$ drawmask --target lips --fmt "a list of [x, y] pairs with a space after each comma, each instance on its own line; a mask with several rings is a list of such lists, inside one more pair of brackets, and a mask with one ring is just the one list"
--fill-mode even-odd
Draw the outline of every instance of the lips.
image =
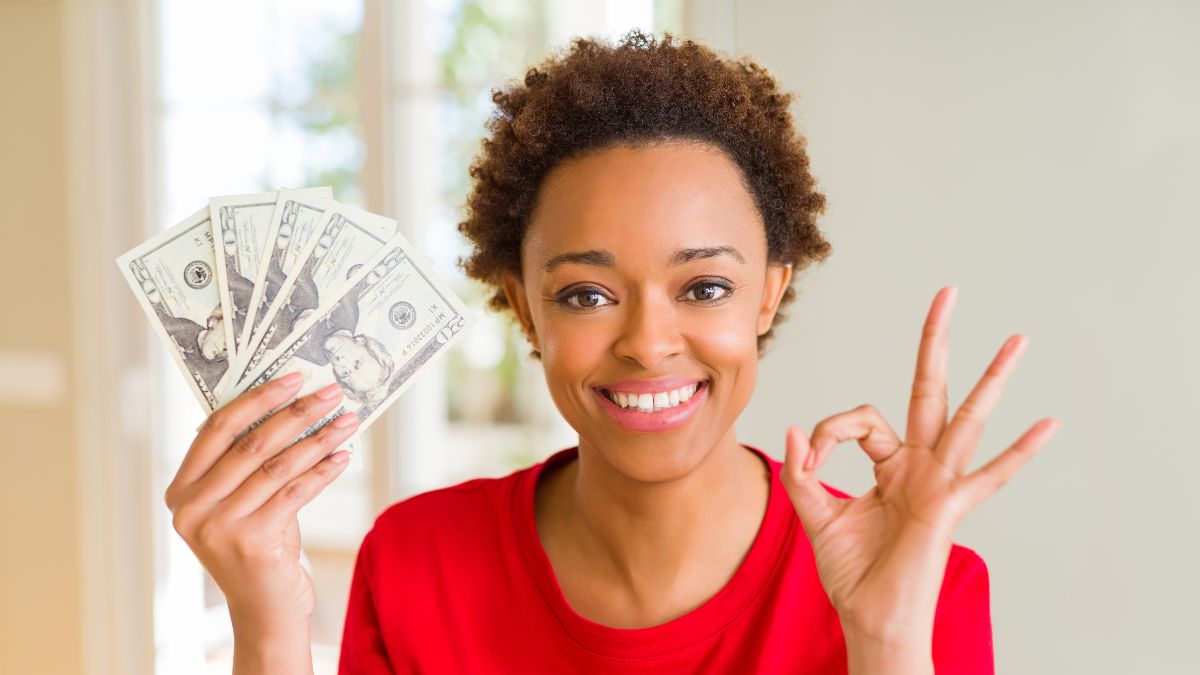
[[674, 377], [649, 380], [628, 380], [601, 387], [592, 388], [604, 411], [620, 426], [629, 430], [643, 432], [666, 431], [686, 424], [699, 410], [707, 399], [709, 381], [694, 378]]
[[596, 388], [612, 391], [638, 394], [663, 392], [689, 385], [703, 382], [706, 378], [683, 376], [666, 376], [652, 379], [628, 379], [607, 384]]

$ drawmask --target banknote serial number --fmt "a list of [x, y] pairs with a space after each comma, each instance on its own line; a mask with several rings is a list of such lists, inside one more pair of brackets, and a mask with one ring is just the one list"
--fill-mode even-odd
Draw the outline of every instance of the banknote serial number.
[[446, 320], [446, 312], [436, 306], [430, 308], [435, 314], [424, 326], [420, 328], [408, 342], [404, 344], [401, 350], [400, 358], [406, 358], [416, 351], [417, 347], [421, 346], [427, 337], [432, 334], [439, 325]]

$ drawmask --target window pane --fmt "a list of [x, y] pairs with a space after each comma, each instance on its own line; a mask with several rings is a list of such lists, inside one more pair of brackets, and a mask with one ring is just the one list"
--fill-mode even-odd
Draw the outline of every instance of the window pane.
[[[362, 0], [267, 0], [260, 2], [161, 0], [159, 132], [161, 169], [157, 189], [163, 196], [160, 224], [164, 228], [203, 206], [210, 196], [326, 184], [333, 185], [336, 198], [361, 205], [361, 172], [364, 152], [355, 85]], [[222, 596], [164, 518], [159, 521], [157, 537], [156, 616], [157, 670], [163, 674], [229, 672], [233, 638]], [[353, 557], [372, 518], [368, 472], [346, 473], [301, 515], [305, 557], [319, 592], [313, 632], [318, 672], [333, 672]], [[160, 490], [174, 473], [200, 419], [194, 400], [174, 381], [176, 373], [165, 363], [156, 379], [160, 422], [155, 446]]]
[[[470, 185], [468, 167], [480, 147], [486, 121], [494, 108], [490, 92], [508, 81], [520, 78], [552, 48], [563, 47], [573, 36], [597, 36], [612, 40], [636, 27], [652, 33], [656, 28], [673, 29], [680, 24], [681, 0], [612, 0], [584, 3], [556, 0], [521, 2], [498, 0], [446, 0], [426, 3], [430, 9], [424, 34], [432, 36], [431, 47], [437, 52], [440, 90], [434, 115], [437, 156], [428, 159], [439, 169], [432, 175], [439, 200], [424, 239], [455, 290], [477, 308], [486, 305], [490, 291], [466, 279], [455, 263], [470, 251], [457, 229]], [[439, 467], [419, 473], [437, 478], [410, 486], [415, 490], [450, 484], [476, 476], [501, 475], [539, 460], [554, 450], [576, 443], [576, 435], [561, 419], [546, 392], [540, 365], [528, 358], [530, 347], [506, 316], [488, 312], [467, 337], [448, 354], [445, 400], [447, 425], [439, 429], [439, 444], [446, 449]]]
[[[418, 19], [390, 25], [369, 49], [392, 52], [398, 43], [410, 51], [393, 70], [408, 74], [416, 60], [428, 69], [384, 92], [371, 89], [384, 83], [360, 77], [362, 0], [263, 0], [259, 2], [160, 0], [159, 186], [164, 229], [201, 206], [213, 195], [331, 184], [337, 199], [362, 206], [365, 147], [360, 101], [381, 101], [385, 109], [370, 118], [408, 120], [405, 132], [423, 134], [422, 142], [371, 148], [405, 167], [419, 167], [415, 175], [393, 180], [391, 204], [404, 198], [433, 201], [428, 216], [413, 222], [436, 269], [474, 308], [486, 304], [485, 290], [467, 281], [455, 263], [468, 249], [456, 230], [469, 185], [467, 166], [477, 151], [492, 104], [489, 93], [577, 34], [616, 37], [633, 27], [674, 29], [684, 0], [605, 0], [583, 3], [560, 0], [410, 0], [371, 6]], [[413, 391], [434, 392], [437, 403], [422, 422], [436, 429], [438, 453], [423, 452], [418, 460], [434, 465], [404, 464], [407, 489], [417, 491], [526, 466], [576, 439], [552, 406], [539, 366], [527, 357], [529, 347], [506, 318], [487, 312], [479, 324]], [[158, 525], [156, 598], [158, 670], [163, 673], [229, 672], [232, 643], [227, 614], [219, 593], [163, 517]], [[301, 514], [305, 559], [317, 588], [318, 606], [312, 629], [317, 672], [334, 672], [349, 580], [357, 547], [375, 515], [370, 489], [380, 482], [368, 471], [345, 474]], [[174, 473], [200, 419], [193, 401], [164, 364], [156, 380], [161, 419], [156, 453], [161, 489]], [[394, 458], [429, 446], [393, 444], [388, 449]], [[412, 396], [400, 400], [397, 409], [416, 405]]]

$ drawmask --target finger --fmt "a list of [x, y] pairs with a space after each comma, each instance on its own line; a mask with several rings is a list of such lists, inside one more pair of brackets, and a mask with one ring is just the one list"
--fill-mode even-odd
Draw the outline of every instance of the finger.
[[895, 432], [875, 407], [865, 404], [852, 410], [834, 415], [818, 423], [814, 428], [810, 443], [813, 449], [813, 459], [808, 468], [814, 470], [821, 467], [836, 445], [849, 440], [856, 440], [873, 462], [880, 462], [886, 459], [900, 447], [901, 441]]
[[245, 392], [229, 403], [215, 411], [207, 418], [185, 456], [168, 492], [168, 506], [172, 500], [172, 493], [185, 489], [205, 475], [226, 451], [237, 436], [246, 430], [249, 426], [292, 397], [299, 388], [303, 380], [302, 373], [294, 372]]
[[314, 498], [346, 468], [349, 458], [350, 452], [341, 450], [325, 458], [299, 476], [289, 481], [276, 491], [264, 505], [248, 517], [257, 521], [264, 527], [284, 524], [295, 517], [299, 509]]
[[941, 289], [935, 297], [924, 324], [910, 401], [905, 440], [910, 445], [926, 448], [933, 448], [945, 427], [948, 407], [946, 388], [946, 376], [948, 365], [948, 336], [950, 317], [957, 298], [957, 287], [950, 286]]
[[356, 431], [359, 425], [358, 415], [352, 411], [343, 414], [322, 427], [318, 432], [263, 462], [220, 506], [233, 517], [243, 517], [257, 510], [287, 483], [311, 468], [333, 451]]
[[836, 516], [839, 509], [839, 500], [826, 490], [817, 479], [814, 470], [804, 467], [812, 452], [812, 447], [806, 435], [799, 427], [791, 426], [787, 430], [785, 463], [780, 478], [806, 531], [811, 538], [821, 531]]
[[972, 455], [979, 442], [988, 418], [999, 400], [1006, 383], [1016, 366], [1028, 343], [1028, 337], [1017, 334], [1006, 340], [975, 387], [957, 410], [934, 450], [936, 456], [957, 475], [965, 471]]
[[289, 446], [306, 430], [315, 424], [341, 401], [343, 393], [338, 384], [333, 384], [306, 396], [302, 396], [273, 414], [265, 421], [234, 442], [208, 473], [194, 484], [193, 495], [196, 501], [215, 503], [227, 497], [253, 473], [269, 460]]
[[1006, 484], [1017, 471], [1045, 445], [1061, 427], [1061, 422], [1052, 418], [1048, 418], [1040, 421], [1028, 430], [1011, 446], [980, 468], [960, 480], [960, 489], [967, 495], [968, 508], [972, 509], [984, 501]]

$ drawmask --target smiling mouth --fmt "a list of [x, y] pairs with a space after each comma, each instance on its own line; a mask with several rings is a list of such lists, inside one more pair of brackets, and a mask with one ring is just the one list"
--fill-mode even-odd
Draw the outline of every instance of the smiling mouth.
[[704, 380], [675, 389], [660, 392], [648, 393], [627, 393], [600, 388], [600, 393], [620, 408], [627, 410], [645, 413], [653, 413], [673, 408], [685, 403], [704, 387], [708, 386], [708, 380]]

